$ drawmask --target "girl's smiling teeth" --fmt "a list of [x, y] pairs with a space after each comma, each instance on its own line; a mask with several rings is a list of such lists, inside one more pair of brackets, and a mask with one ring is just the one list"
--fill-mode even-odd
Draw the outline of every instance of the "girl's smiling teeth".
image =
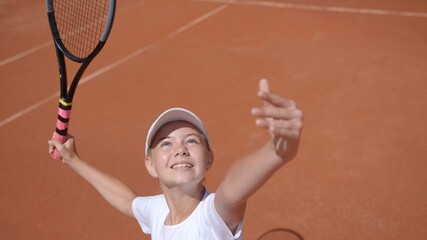
[[172, 165], [171, 168], [172, 169], [177, 169], [188, 168], [192, 168], [193, 166], [192, 164], [188, 163], [176, 163]]

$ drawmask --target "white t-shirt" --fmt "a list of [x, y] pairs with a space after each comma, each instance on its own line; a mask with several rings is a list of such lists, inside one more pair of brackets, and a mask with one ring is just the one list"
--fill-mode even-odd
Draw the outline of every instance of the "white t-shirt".
[[132, 205], [133, 212], [144, 233], [151, 234], [151, 239], [154, 240], [242, 240], [242, 226], [243, 222], [240, 223], [234, 236], [224, 222], [215, 209], [214, 203], [215, 193], [210, 194], [206, 191], [201, 202], [189, 217], [179, 224], [170, 226], [165, 225], [166, 218], [169, 213], [169, 209], [166, 201], [164, 195], [159, 195], [147, 197], [138, 197], [133, 200]]

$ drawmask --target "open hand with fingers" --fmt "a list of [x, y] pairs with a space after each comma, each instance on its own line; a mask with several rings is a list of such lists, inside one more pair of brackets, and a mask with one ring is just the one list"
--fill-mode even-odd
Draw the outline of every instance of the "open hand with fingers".
[[275, 148], [276, 154], [281, 157], [284, 162], [287, 162], [296, 156], [298, 150], [301, 133], [303, 125], [302, 121], [303, 115], [301, 110], [296, 105], [295, 101], [281, 97], [281, 96], [271, 93], [267, 79], [261, 79], [259, 85], [258, 97], [264, 102], [263, 107], [257, 107], [252, 109], [252, 114], [256, 119], [256, 125], [260, 127], [268, 130], [272, 137], [272, 142]]

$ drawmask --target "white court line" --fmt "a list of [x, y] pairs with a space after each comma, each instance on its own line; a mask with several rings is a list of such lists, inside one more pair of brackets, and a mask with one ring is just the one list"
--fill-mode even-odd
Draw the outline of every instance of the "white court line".
[[222, 11], [229, 6], [225, 4], [213, 10], [198, 18], [180, 28], [168, 35], [168, 38], [172, 37], [186, 30], [199, 23], [216, 14]]
[[[205, 20], [214, 15], [225, 9], [228, 5], [223, 5], [197, 18], [185, 25], [177, 29], [169, 34], [164, 38], [159, 40], [158, 41], [139, 49], [128, 55], [109, 65], [105, 67], [100, 69], [84, 78], [80, 81], [79, 85], [84, 83], [122, 64], [150, 49], [154, 46], [160, 44], [160, 43], [177, 35]], [[0, 126], [1, 128], [1, 123]]]
[[60, 98], [59, 97], [59, 93], [57, 93], [53, 95], [40, 101], [30, 106], [25, 109], [14, 114], [5, 119], [0, 122], [0, 127], [1, 127], [11, 122], [28, 113], [39, 107], [48, 102], [54, 99]]
[[[276, 2], [260, 1], [248, 1], [226, 0], [193, 0], [196, 1], [209, 2], [229, 4], [237, 4], [270, 7], [283, 8], [304, 10], [321, 11], [329, 12], [348, 13], [368, 14], [379, 15], [390, 15], [406, 17], [427, 17], [427, 13], [421, 12], [400, 11], [396, 11], [377, 9], [350, 8], [346, 7], [328, 6], [297, 4]], [[18, 54], [9, 58], [0, 61], [0, 67], [24, 57], [40, 50], [48, 46], [53, 42], [49, 41], [40, 45]], [[127, 8], [122, 11], [123, 12], [130, 10], [139, 6], [140, 5], [145, 4], [145, 2], [141, 2], [137, 4]]]
[[[218, 13], [224, 10], [228, 5], [221, 5], [221, 6], [193, 20], [184, 26], [177, 29], [166, 36], [166, 37], [146, 46], [136, 50], [130, 54], [92, 73], [81, 79], [79, 86], [93, 79], [102, 74], [111, 70], [135, 57], [145, 52], [155, 46], [185, 31], [201, 22]], [[59, 93], [56, 93], [16, 113], [1, 121], [0, 122], [0, 127], [1, 127], [9, 123], [30, 112], [46, 103], [59, 97]]]
[[0, 67], [1, 67], [12, 62], [13, 62], [26, 56], [36, 52], [53, 44], [51, 43], [53, 42], [49, 41], [37, 46], [20, 53], [8, 58], [1, 61], [0, 62]]
[[345, 13], [364, 14], [383, 15], [387, 15], [407, 17], [427, 17], [427, 13], [422, 12], [399, 11], [376, 9], [350, 8], [348, 7], [326, 6], [315, 5], [303, 4], [294, 4], [290, 3], [274, 2], [251, 0], [246, 1], [232, 0], [192, 0], [195, 1], [208, 2], [228, 4], [235, 4], [248, 5], [269, 7], [282, 8], [304, 10], [321, 11], [330, 12]]
[[[49, 46], [53, 45], [53, 41], [51, 40], [36, 46], [32, 48], [22, 52], [10, 57], [0, 61], [0, 67], [1, 67], [8, 64], [18, 60], [24, 57], [43, 49]], [[117, 13], [121, 14], [134, 9], [146, 3], [147, 2], [138, 2], [137, 4], [121, 9], [122, 10]]]

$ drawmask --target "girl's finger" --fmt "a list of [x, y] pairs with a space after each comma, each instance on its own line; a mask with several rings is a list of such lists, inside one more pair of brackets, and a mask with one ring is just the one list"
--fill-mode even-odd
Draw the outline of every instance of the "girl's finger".
[[283, 129], [284, 130], [288, 130], [292, 131], [296, 130], [299, 131], [303, 126], [302, 121], [301, 121], [297, 119], [292, 119], [294, 120], [280, 121], [270, 121], [268, 122], [271, 128], [272, 129], [279, 130], [279, 131]]
[[271, 93], [259, 91], [258, 94], [259, 98], [264, 101], [264, 102], [278, 107], [282, 107], [289, 108], [296, 107], [296, 104], [294, 100], [284, 98], [278, 95]]
[[48, 150], [49, 154], [53, 153], [54, 149], [54, 147], [50, 145], [49, 144]]
[[270, 93], [270, 88], [267, 80], [265, 79], [261, 79], [259, 83], [259, 92], [263, 92]]
[[263, 118], [259, 118], [255, 120], [255, 122], [256, 126], [267, 129], [269, 128], [269, 124], [267, 120]]
[[302, 117], [302, 113], [303, 112], [298, 109], [279, 108], [272, 106], [266, 106], [262, 108], [252, 108], [251, 111], [252, 115], [259, 118], [265, 117], [263, 118], [273, 118], [277, 120], [281, 120], [280, 119], [284, 120], [297, 119], [301, 119]]

